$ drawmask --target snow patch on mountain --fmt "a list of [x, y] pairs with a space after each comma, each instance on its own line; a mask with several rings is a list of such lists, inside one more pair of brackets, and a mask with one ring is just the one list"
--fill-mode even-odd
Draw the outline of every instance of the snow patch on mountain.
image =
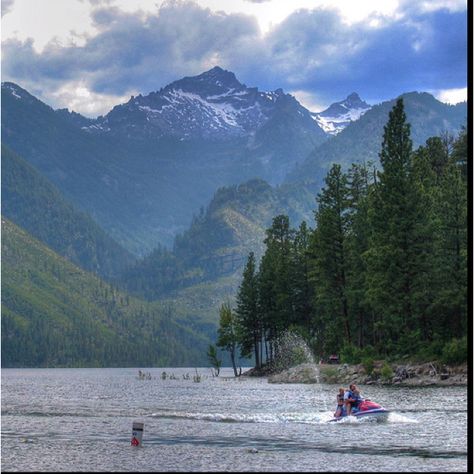
[[12, 96], [16, 98], [17, 99], [22, 99], [21, 91], [20, 90], [15, 84], [7, 82], [3, 82], [2, 81], [1, 86], [3, 90], [9, 90]]
[[322, 112], [318, 113], [311, 113], [312, 117], [325, 132], [332, 135], [336, 135], [346, 128], [350, 123], [357, 120], [371, 108], [371, 106], [365, 102], [361, 100], [357, 93], [352, 93], [343, 101], [334, 103], [328, 108]]
[[[117, 106], [104, 117], [99, 117], [93, 125], [83, 128], [92, 133], [113, 133], [131, 135], [146, 135], [150, 137], [172, 136], [180, 138], [201, 138], [223, 140], [234, 137], [250, 137], [274, 116], [277, 110], [289, 96], [280, 89], [268, 92], [261, 92], [255, 87], [248, 87], [238, 81], [232, 72], [216, 67], [198, 76], [186, 77], [174, 82], [162, 89], [144, 96], [133, 97], [125, 104]], [[306, 114], [310, 123], [312, 122], [310, 112], [300, 105], [297, 113], [301, 118]], [[315, 130], [320, 127], [315, 123]]]

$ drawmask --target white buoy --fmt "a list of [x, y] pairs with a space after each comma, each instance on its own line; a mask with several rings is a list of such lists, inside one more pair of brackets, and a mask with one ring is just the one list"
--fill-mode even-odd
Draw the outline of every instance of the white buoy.
[[137, 446], [137, 447], [142, 445], [143, 432], [144, 428], [144, 423], [140, 422], [133, 422], [132, 428], [132, 432], [131, 445], [133, 446]]

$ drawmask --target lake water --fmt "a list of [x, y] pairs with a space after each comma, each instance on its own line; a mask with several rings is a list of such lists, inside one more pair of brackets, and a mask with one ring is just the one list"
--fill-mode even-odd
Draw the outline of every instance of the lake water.
[[[195, 369], [143, 369], [151, 374], [152, 380], [138, 380], [138, 369], [2, 369], [2, 438], [1, 451], [2, 471], [348, 471], [467, 471], [467, 387], [412, 388], [361, 386], [361, 394], [392, 410], [386, 423], [353, 419], [336, 423], [328, 423], [334, 409], [337, 386], [324, 384], [269, 384], [265, 378], [233, 378], [231, 369], [224, 369], [218, 378], [212, 377], [209, 369], [197, 369], [202, 376], [201, 382], [194, 382]], [[130, 445], [133, 421], [144, 422], [143, 446], [137, 448]], [[162, 371], [175, 375], [176, 379], [161, 379]]]

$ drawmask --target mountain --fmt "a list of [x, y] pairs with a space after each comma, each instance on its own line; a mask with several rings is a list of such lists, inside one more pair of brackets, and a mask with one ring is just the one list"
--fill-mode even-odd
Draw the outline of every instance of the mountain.
[[[357, 120], [350, 123], [339, 133], [314, 149], [303, 163], [288, 174], [286, 182], [293, 183], [297, 182], [311, 184], [311, 189], [317, 190], [322, 183], [325, 175], [332, 163], [338, 163], [347, 167], [354, 162], [373, 161], [377, 166], [378, 162], [378, 156], [383, 138], [384, 126], [388, 120], [389, 113], [395, 104], [396, 99], [373, 106]], [[467, 106], [466, 102], [455, 105], [448, 105], [437, 100], [431, 94], [425, 93], [412, 92], [402, 95], [407, 120], [410, 125], [411, 135], [414, 149], [424, 144], [429, 137], [442, 135], [446, 133], [456, 136], [466, 123], [467, 117]]]
[[[281, 182], [294, 165], [305, 158], [312, 149], [326, 139], [327, 135], [313, 118], [311, 113], [292, 96], [284, 93], [282, 89], [266, 92], [239, 82], [233, 73], [217, 66], [197, 76], [180, 79], [155, 92], [142, 96], [133, 97], [125, 104], [115, 106], [111, 112], [82, 128], [92, 134], [125, 137], [133, 141], [156, 140], [165, 137], [172, 137], [182, 141], [194, 141], [229, 142], [231, 151], [236, 146], [243, 149], [246, 159], [244, 164], [256, 167], [257, 175], [273, 184]], [[239, 161], [239, 153], [234, 152], [235, 159]]]
[[312, 116], [323, 130], [330, 135], [336, 135], [344, 129], [350, 123], [358, 119], [372, 107], [364, 101], [361, 100], [358, 94], [354, 92], [348, 96], [345, 100], [334, 103], [329, 107], [323, 111], [318, 113], [311, 113]]
[[[289, 214], [292, 226], [297, 226], [303, 218], [312, 226], [316, 195], [331, 163], [338, 162], [346, 166], [353, 162], [372, 159], [377, 163], [384, 126], [395, 100], [373, 106], [330, 138], [317, 124], [316, 118], [291, 96], [279, 90], [264, 95], [239, 83], [232, 73], [216, 68], [199, 76], [182, 79], [157, 92], [118, 106], [105, 116], [90, 120], [66, 109], [54, 110], [12, 82], [2, 84], [2, 142], [28, 162], [2, 148], [5, 166], [3, 188], [8, 215], [60, 252], [81, 263], [81, 245], [92, 251], [87, 261], [99, 260], [100, 233], [91, 222], [95, 221], [115, 240], [142, 258], [126, 270], [117, 284], [121, 290], [80, 269], [7, 219], [2, 220], [2, 363], [7, 366], [115, 365], [194, 365], [203, 360], [209, 342], [215, 340], [219, 306], [234, 297], [248, 252], [261, 253], [265, 231], [276, 214]], [[447, 106], [428, 94], [410, 93], [403, 96], [415, 146], [447, 130], [455, 134], [466, 120], [466, 104]], [[326, 113], [326, 119], [339, 117], [332, 125], [343, 124], [347, 107]], [[193, 125], [193, 113], [196, 120], [208, 120], [208, 129]]]
[[6, 146], [2, 145], [2, 161], [1, 165], [2, 181], [2, 212], [4, 216], [18, 224], [32, 235], [69, 260], [87, 270], [109, 278], [116, 277], [128, 266], [133, 263], [134, 257], [111, 238], [86, 214], [75, 209], [50, 182], [41, 175], [23, 159], [9, 150]]
[[169, 304], [165, 307], [157, 303], [151, 304], [135, 299], [70, 263], [7, 219], [2, 218], [2, 313], [1, 324], [2, 346], [2, 367], [81, 367], [193, 366], [206, 363], [205, 352], [212, 338], [204, 336], [208, 326], [200, 327], [197, 320], [187, 321], [174, 312]]
[[263, 252], [265, 232], [271, 225], [273, 217], [279, 214], [288, 214], [291, 221], [296, 227], [302, 220], [312, 221], [312, 211], [315, 205], [314, 196], [301, 187], [283, 186], [275, 188], [259, 178], [242, 184], [225, 187], [218, 189], [206, 210], [202, 209], [200, 214], [195, 216], [188, 230], [176, 237], [172, 251], [158, 248], [138, 262], [123, 274], [122, 283], [127, 290], [148, 299], [156, 299], [175, 293], [179, 290], [204, 283], [215, 282], [224, 277], [239, 276], [250, 251], [254, 252], [258, 260]]
[[170, 136], [185, 140], [194, 139], [226, 140], [238, 137], [251, 138], [263, 126], [288, 110], [288, 100], [294, 103], [294, 113], [307, 120], [300, 120], [309, 133], [313, 133], [316, 141], [325, 139], [325, 133], [309, 120], [311, 114], [293, 98], [280, 89], [270, 92], [263, 92], [254, 87], [250, 88], [239, 82], [233, 73], [216, 66], [210, 70], [194, 77], [188, 77], [175, 81], [159, 91], [143, 96], [132, 97], [126, 104], [116, 106], [104, 117], [100, 117], [93, 123], [83, 128], [91, 133], [100, 134], [125, 135], [132, 139], [136, 139], [145, 137], [155, 139], [165, 136]]
[[[218, 188], [240, 184], [259, 177], [274, 186], [283, 183], [306, 183], [311, 194], [317, 193], [331, 163], [340, 162], [346, 165], [359, 160], [377, 160], [385, 124], [394, 100], [375, 105], [334, 136], [327, 134], [318, 126], [314, 116], [291, 96], [279, 90], [266, 93], [240, 83], [233, 73], [217, 67], [200, 75], [181, 79], [156, 92], [132, 98], [125, 104], [118, 105], [103, 117], [87, 119], [67, 110], [54, 110], [14, 83], [2, 83], [2, 141], [31, 164], [59, 190], [74, 207], [89, 214], [118, 244], [142, 258], [160, 245], [171, 248], [176, 235], [185, 232], [200, 208], [207, 206]], [[424, 93], [404, 94], [408, 119], [412, 126], [414, 145], [423, 144], [427, 138], [447, 130], [455, 133], [466, 120], [466, 105], [449, 106]], [[366, 106], [352, 93], [343, 103], [336, 104], [320, 115], [326, 119], [338, 117], [340, 127], [346, 120], [343, 115]]]
[[280, 183], [297, 162], [302, 162], [314, 148], [325, 140], [327, 135], [320, 129], [307, 110], [292, 97], [280, 90], [268, 93], [241, 84], [232, 73], [216, 68], [206, 73], [174, 82], [160, 91], [131, 99], [127, 104], [118, 105], [106, 116], [91, 120], [63, 109], [54, 110], [14, 83], [2, 83], [2, 141], [31, 164], [61, 191], [72, 204], [89, 215], [118, 242], [134, 254], [144, 256], [160, 244], [170, 246], [175, 236], [186, 229], [199, 208], [207, 205], [218, 188], [258, 177], [267, 180], [272, 184]]

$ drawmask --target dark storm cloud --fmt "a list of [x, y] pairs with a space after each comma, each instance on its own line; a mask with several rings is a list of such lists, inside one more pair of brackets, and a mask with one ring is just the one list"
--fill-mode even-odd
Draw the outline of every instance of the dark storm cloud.
[[397, 19], [381, 18], [379, 27], [371, 27], [368, 22], [345, 24], [335, 9], [298, 10], [262, 38], [255, 18], [241, 14], [214, 13], [193, 3], [167, 2], [155, 14], [127, 13], [99, 2], [103, 6], [93, 9], [93, 22], [99, 33], [87, 40], [84, 46], [60, 46], [50, 42], [40, 54], [36, 52], [31, 41], [7, 40], [2, 47], [2, 75], [25, 86], [42, 84], [45, 89], [43, 96], [72, 80], [82, 80], [93, 92], [120, 95], [135, 90], [145, 93], [157, 89], [178, 78], [196, 74], [217, 65], [233, 71], [242, 82], [265, 89], [305, 90], [328, 102], [341, 99], [354, 90], [366, 98], [392, 98], [405, 91], [466, 87], [467, 49], [467, 13], [442, 10], [429, 13], [412, 12]]
[[286, 19], [265, 41], [270, 56], [266, 60], [273, 62], [276, 74], [269, 82], [267, 73], [262, 72], [259, 82], [274, 87], [274, 78], [280, 79], [279, 84], [287, 88], [315, 91], [322, 97], [341, 98], [355, 89], [365, 97], [383, 97], [390, 98], [409, 90], [421, 90], [465, 87], [467, 82], [467, 20], [465, 12], [450, 13], [445, 10], [406, 17], [396, 21], [380, 18], [382, 27], [371, 27], [366, 21], [347, 26], [334, 10], [298, 11]]

